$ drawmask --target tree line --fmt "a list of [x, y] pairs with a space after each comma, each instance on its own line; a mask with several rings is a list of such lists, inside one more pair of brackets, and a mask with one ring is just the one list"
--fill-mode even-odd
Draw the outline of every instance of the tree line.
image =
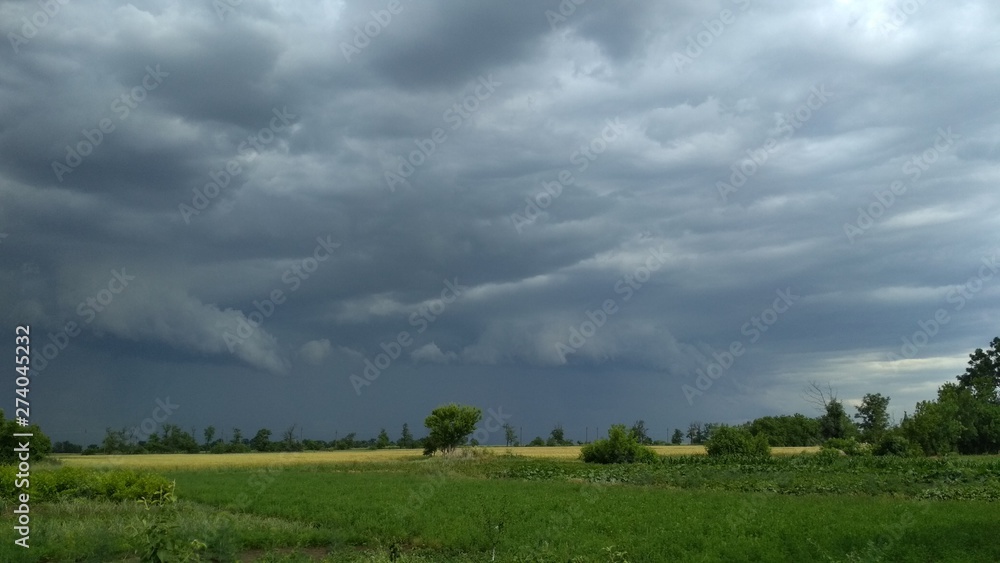
[[[822, 413], [815, 418], [801, 414], [764, 416], [738, 426], [753, 436], [763, 436], [770, 447], [834, 445], [850, 453], [859, 449], [904, 455], [980, 454], [1000, 452], [1000, 337], [996, 337], [986, 350], [978, 348], [971, 354], [965, 372], [939, 388], [936, 399], [917, 403], [912, 413], [906, 412], [898, 423], [892, 420], [888, 412], [890, 397], [877, 393], [867, 393], [851, 415], [831, 387], [812, 383], [805, 395]], [[205, 428], [200, 441], [177, 425], [165, 424], [160, 430], [140, 439], [133, 430], [108, 428], [102, 443], [84, 447], [68, 442], [55, 442], [51, 451], [58, 453], [108, 454], [206, 452], [214, 453], [403, 448], [422, 448], [426, 451], [445, 449], [435, 436], [443, 425], [451, 425], [446, 446], [479, 444], [469, 437], [480, 419], [478, 408], [449, 405], [435, 410], [424, 422], [430, 434], [416, 439], [406, 423], [395, 441], [383, 427], [375, 438], [360, 439], [353, 432], [329, 441], [297, 438], [294, 424], [274, 440], [270, 429], [261, 428], [251, 437], [244, 437], [240, 428], [233, 428], [228, 441], [216, 437], [217, 431], [213, 425]], [[630, 428], [620, 427], [615, 432], [624, 432], [641, 445], [705, 444], [726, 424], [692, 422], [686, 432], [675, 428], [669, 440], [653, 440], [643, 420], [637, 420]], [[535, 447], [585, 445], [583, 441], [569, 439], [561, 424], [556, 424], [547, 439], [537, 436], [525, 445]], [[506, 447], [522, 446], [516, 429], [508, 423], [502, 426]], [[468, 431], [456, 438], [458, 427]]]

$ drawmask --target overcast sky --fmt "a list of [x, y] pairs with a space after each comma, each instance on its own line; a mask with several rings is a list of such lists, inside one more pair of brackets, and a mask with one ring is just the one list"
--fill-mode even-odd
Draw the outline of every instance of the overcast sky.
[[[691, 2], [373, 2], [157, 1], [52, 2], [47, 14], [36, 1], [0, 1], [0, 226], [0, 283], [9, 354], [16, 324], [31, 324], [33, 358], [32, 419], [57, 439], [97, 444], [107, 427], [138, 426], [153, 415], [184, 427], [279, 431], [298, 423], [307, 437], [329, 439], [352, 430], [367, 438], [385, 426], [394, 439], [405, 421], [422, 436], [422, 418], [442, 402], [472, 403], [523, 429], [525, 441], [562, 423], [569, 437], [580, 440], [613, 423], [644, 419], [657, 439], [694, 420], [736, 423], [768, 414], [819, 414], [802, 395], [813, 380], [853, 405], [868, 391], [889, 395], [897, 417], [963, 370], [970, 352], [1000, 334], [1000, 196], [1000, 40], [1000, 6], [990, 1], [836, 0], [796, 3], [750, 0]], [[12, 384], [2, 409], [13, 412]]]

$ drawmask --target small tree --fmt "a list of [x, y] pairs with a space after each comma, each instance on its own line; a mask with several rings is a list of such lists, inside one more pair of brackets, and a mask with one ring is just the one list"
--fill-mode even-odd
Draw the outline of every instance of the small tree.
[[890, 422], [888, 412], [890, 397], [884, 397], [878, 393], [865, 395], [860, 405], [856, 408], [857, 412], [853, 418], [862, 420], [858, 425], [861, 431], [861, 437], [863, 441], [873, 444], [877, 444], [888, 430]]
[[561, 424], [557, 424], [550, 433], [550, 437], [546, 442], [546, 446], [559, 446], [572, 445], [572, 441], [565, 438], [564, 430]]
[[679, 429], [675, 429], [673, 434], [671, 438], [671, 444], [678, 445], [682, 444], [684, 437], [683, 432]]
[[448, 405], [438, 407], [425, 419], [424, 424], [431, 431], [425, 443], [424, 455], [432, 455], [435, 451], [440, 450], [444, 453], [449, 453], [467, 441], [468, 437], [475, 429], [482, 416], [481, 409], [470, 406], [461, 406], [453, 403]]
[[385, 449], [391, 445], [391, 441], [388, 434], [384, 428], [382, 428], [375, 442], [375, 449]]
[[527, 444], [529, 445], [527, 446], [538, 447], [545, 446], [545, 440], [540, 437], [541, 436], [537, 436]]
[[766, 436], [759, 434], [755, 436], [746, 429], [722, 425], [714, 429], [712, 436], [705, 442], [707, 454], [714, 457], [726, 456], [770, 457], [770, 448]]
[[506, 445], [509, 447], [513, 445], [517, 445], [517, 437], [515, 429], [510, 423], [504, 423], [503, 428], [505, 433], [505, 437]]
[[648, 432], [644, 420], [639, 419], [635, 422], [629, 431], [638, 443], [648, 445], [654, 441], [648, 436]]
[[243, 439], [241, 429], [237, 427], [233, 428], [231, 443], [233, 445], [243, 445]]
[[410, 449], [416, 447], [414, 438], [406, 422], [403, 425], [400, 439], [397, 441], [397, 445], [401, 448], [406, 449]]
[[652, 449], [639, 443], [635, 436], [622, 424], [613, 425], [609, 430], [607, 439], [598, 439], [591, 443], [581, 447], [581, 457], [585, 462], [606, 464], [615, 463], [650, 463], [656, 461], [657, 455]]
[[271, 444], [270, 440], [271, 432], [268, 428], [261, 428], [250, 441], [250, 447], [259, 452], [265, 452], [271, 450]]
[[211, 448], [214, 438], [216, 430], [215, 427], [210, 425], [211, 426], [206, 427], [203, 432], [205, 449]]

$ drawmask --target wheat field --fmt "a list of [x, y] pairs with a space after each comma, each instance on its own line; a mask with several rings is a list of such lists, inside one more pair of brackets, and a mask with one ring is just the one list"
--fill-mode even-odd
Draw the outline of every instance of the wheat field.
[[[120, 467], [157, 470], [175, 469], [245, 468], [321, 464], [402, 461], [422, 458], [422, 451], [418, 449], [384, 449], [380, 450], [360, 450], [211, 454], [163, 454], [101, 455], [55, 454], [54, 457], [66, 466], [96, 468], [111, 468]], [[546, 447], [521, 447], [487, 446], [482, 449], [497, 455], [511, 454], [532, 458], [565, 459], [576, 459], [580, 453], [580, 446]], [[659, 455], [705, 455], [705, 447], [698, 445], [682, 445], [678, 446], [652, 446]], [[818, 447], [776, 447], [771, 450], [776, 456], [818, 451]]]

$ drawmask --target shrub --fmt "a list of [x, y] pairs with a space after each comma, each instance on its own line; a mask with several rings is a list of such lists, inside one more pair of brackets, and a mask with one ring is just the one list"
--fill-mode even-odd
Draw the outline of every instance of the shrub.
[[823, 449], [832, 449], [839, 450], [850, 456], [866, 455], [871, 453], [871, 448], [866, 444], [859, 443], [855, 438], [830, 438], [822, 446]]
[[599, 439], [582, 447], [581, 454], [583, 461], [590, 463], [600, 463], [604, 464], [617, 463], [653, 463], [659, 458], [652, 449], [639, 443], [635, 436], [627, 431], [624, 425], [618, 424], [611, 427], [607, 439]]
[[762, 434], [754, 435], [744, 428], [721, 426], [715, 430], [705, 444], [708, 455], [713, 457], [726, 456], [744, 456], [758, 458], [770, 456], [770, 446], [766, 436]]
[[[31, 499], [42, 502], [72, 498], [105, 499], [116, 501], [138, 500], [153, 494], [170, 483], [166, 478], [156, 474], [142, 471], [126, 470], [93, 470], [69, 467], [61, 467], [54, 470], [43, 470], [33, 471], [31, 475]], [[14, 487], [16, 468], [12, 466], [0, 467], [0, 500], [13, 501], [18, 491]]]
[[873, 454], [877, 456], [891, 456], [908, 457], [912, 455], [915, 449], [919, 451], [919, 447], [914, 445], [905, 437], [897, 433], [888, 433], [877, 443], [873, 450]]

